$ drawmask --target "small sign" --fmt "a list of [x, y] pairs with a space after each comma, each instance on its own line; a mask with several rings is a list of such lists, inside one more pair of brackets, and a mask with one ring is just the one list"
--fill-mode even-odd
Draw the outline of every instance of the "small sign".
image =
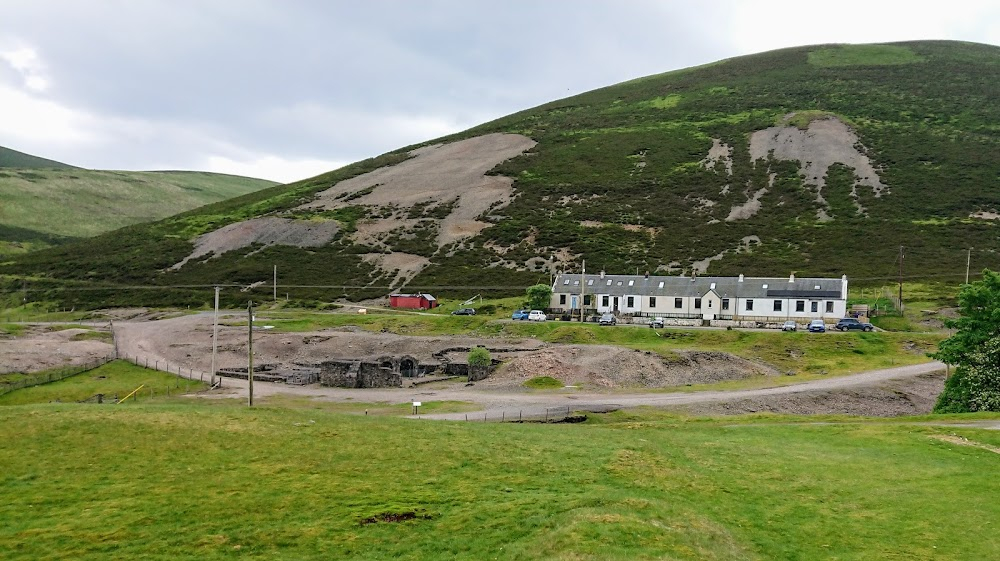
[[419, 407], [423, 404], [421, 402], [417, 401], [413, 401], [412, 403], [414, 407]]

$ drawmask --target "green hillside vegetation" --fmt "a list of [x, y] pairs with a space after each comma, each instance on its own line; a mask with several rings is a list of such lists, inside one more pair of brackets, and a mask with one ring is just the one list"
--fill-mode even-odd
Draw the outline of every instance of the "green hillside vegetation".
[[718, 560], [881, 559], [946, 560], [991, 559], [1000, 548], [994, 525], [1000, 518], [1000, 504], [991, 493], [1000, 438], [997, 431], [913, 422], [758, 417], [695, 419], [652, 413], [617, 413], [575, 425], [452, 423], [337, 414], [317, 410], [238, 407], [200, 402], [192, 404], [30, 405], [0, 407], [0, 554], [5, 560], [142, 558], [165, 559], [449, 559]]
[[40, 169], [0, 168], [0, 189], [5, 195], [0, 210], [0, 255], [27, 251], [66, 242], [76, 238], [86, 238], [137, 223], [150, 222], [184, 211], [275, 185], [275, 182], [216, 173], [173, 171], [145, 172], [119, 171], [97, 171], [77, 169]]
[[44, 169], [78, 169], [73, 166], [60, 162], [39, 157], [24, 153], [0, 146], [0, 168]]
[[[495, 292], [522, 293], [525, 286], [548, 281], [549, 270], [531, 258], [570, 255], [559, 267], [577, 269], [584, 258], [591, 270], [690, 272], [696, 262], [713, 256], [707, 274], [770, 276], [849, 276], [853, 285], [880, 285], [898, 274], [899, 245], [905, 246], [904, 274], [908, 279], [960, 283], [964, 277], [966, 248], [974, 247], [972, 271], [995, 263], [1000, 244], [996, 221], [987, 217], [1000, 210], [1000, 182], [995, 156], [1000, 150], [1000, 47], [958, 42], [915, 42], [886, 45], [823, 45], [780, 50], [634, 80], [529, 109], [434, 142], [453, 141], [493, 132], [521, 133], [539, 142], [528, 154], [508, 160], [490, 172], [514, 178], [515, 197], [508, 206], [487, 212], [480, 218], [493, 224], [475, 237], [437, 250], [420, 224], [394, 233], [395, 247], [429, 257], [431, 263], [410, 282], [409, 289], [464, 286], [499, 287]], [[389, 279], [360, 255], [386, 252], [347, 236], [364, 217], [391, 215], [391, 208], [359, 205], [328, 214], [292, 209], [341, 180], [407, 159], [409, 147], [317, 177], [227, 201], [148, 225], [135, 226], [83, 243], [26, 256], [0, 267], [0, 273], [31, 277], [34, 298], [78, 306], [155, 304], [199, 306], [211, 301], [211, 289], [149, 287], [252, 283], [268, 279], [275, 264], [293, 304], [385, 295]], [[885, 190], [859, 185], [856, 169], [835, 163], [826, 172], [823, 204], [796, 161], [769, 159], [751, 162], [750, 135], [778, 125], [805, 129], [830, 117], [848, 125], [859, 140], [854, 147], [870, 160]], [[167, 269], [191, 253], [193, 238], [237, 221], [264, 215], [339, 222], [343, 230], [329, 245], [303, 250], [285, 246], [257, 247], [193, 261], [177, 271]], [[732, 210], [753, 198], [758, 193], [761, 209], [745, 219], [727, 220]], [[731, 147], [731, 173], [723, 162], [706, 160], [715, 142]], [[439, 289], [436, 295], [468, 296], [468, 290]], [[113, 290], [122, 285], [148, 287], [140, 291]], [[414, 207], [417, 219], [428, 212]]]

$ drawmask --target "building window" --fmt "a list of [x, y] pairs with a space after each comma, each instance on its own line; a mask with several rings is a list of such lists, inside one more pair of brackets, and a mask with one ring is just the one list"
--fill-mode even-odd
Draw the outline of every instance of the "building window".
[[801, 300], [797, 300], [799, 301], [796, 301], [796, 312], [804, 312], [805, 308], [805, 302]]
[[713, 306], [713, 301], [710, 299], [708, 302], [708, 308], [712, 308]]
[[570, 283], [570, 279], [565, 279], [564, 281], [564, 285], [569, 285]]
[[634, 307], [634, 297], [632, 296], [628, 296], [627, 299], [627, 307], [631, 308]]
[[604, 295], [603, 297], [602, 295], [602, 307], [607, 308], [609, 305], [609, 297], [608, 295]]
[[649, 297], [649, 305], [651, 308], [655, 308], [656, 306], [656, 297]]
[[634, 285], [634, 280], [629, 280], [628, 285], [629, 287], [630, 285], [630, 287]]
[[674, 301], [674, 306], [677, 310], [683, 307], [682, 298], [675, 298]]
[[566, 304], [567, 296], [564, 294], [560, 294], [559, 299], [559, 303], [560, 305], [564, 305]]
[[811, 312], [814, 313], [818, 312], [818, 303], [819, 302], [813, 301], [811, 303]]
[[724, 298], [723, 300], [722, 298], [722, 310], [729, 310], [730, 308], [730, 301], [728, 298]]
[[780, 300], [775, 300], [773, 303], [773, 311], [778, 312], [782, 311], [782, 301]]
[[694, 308], [696, 309], [700, 309], [701, 307], [701, 298], [695, 298], [694, 301]]
[[826, 304], [826, 313], [833, 313], [834, 309], [834, 303], [831, 301], [827, 301]]
[[591, 305], [591, 296], [590, 294], [586, 294], [585, 296], [584, 294], [583, 302], [585, 306]]
[[746, 305], [746, 311], [752, 311], [753, 309], [753, 301], [752, 299], [748, 299], [745, 301]]

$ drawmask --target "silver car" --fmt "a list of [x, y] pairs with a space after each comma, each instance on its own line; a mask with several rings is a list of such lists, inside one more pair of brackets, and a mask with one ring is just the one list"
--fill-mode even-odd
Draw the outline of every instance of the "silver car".
[[793, 332], [797, 331], [797, 324], [794, 320], [789, 320], [784, 322], [782, 326], [782, 331], [791, 331]]

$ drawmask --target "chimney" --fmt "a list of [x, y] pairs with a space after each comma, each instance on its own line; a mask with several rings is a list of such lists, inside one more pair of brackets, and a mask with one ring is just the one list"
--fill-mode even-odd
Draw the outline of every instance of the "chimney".
[[603, 279], [604, 279], [605, 275], [605, 271], [602, 269], [600, 272], [600, 278]]
[[794, 273], [791, 273], [788, 282], [790, 283], [794, 283], [795, 281], [795, 277]]
[[742, 274], [740, 274], [738, 278], [738, 282], [744, 282], [744, 275]]
[[645, 278], [648, 279], [650, 274], [651, 273], [647, 270], [645, 273]]

